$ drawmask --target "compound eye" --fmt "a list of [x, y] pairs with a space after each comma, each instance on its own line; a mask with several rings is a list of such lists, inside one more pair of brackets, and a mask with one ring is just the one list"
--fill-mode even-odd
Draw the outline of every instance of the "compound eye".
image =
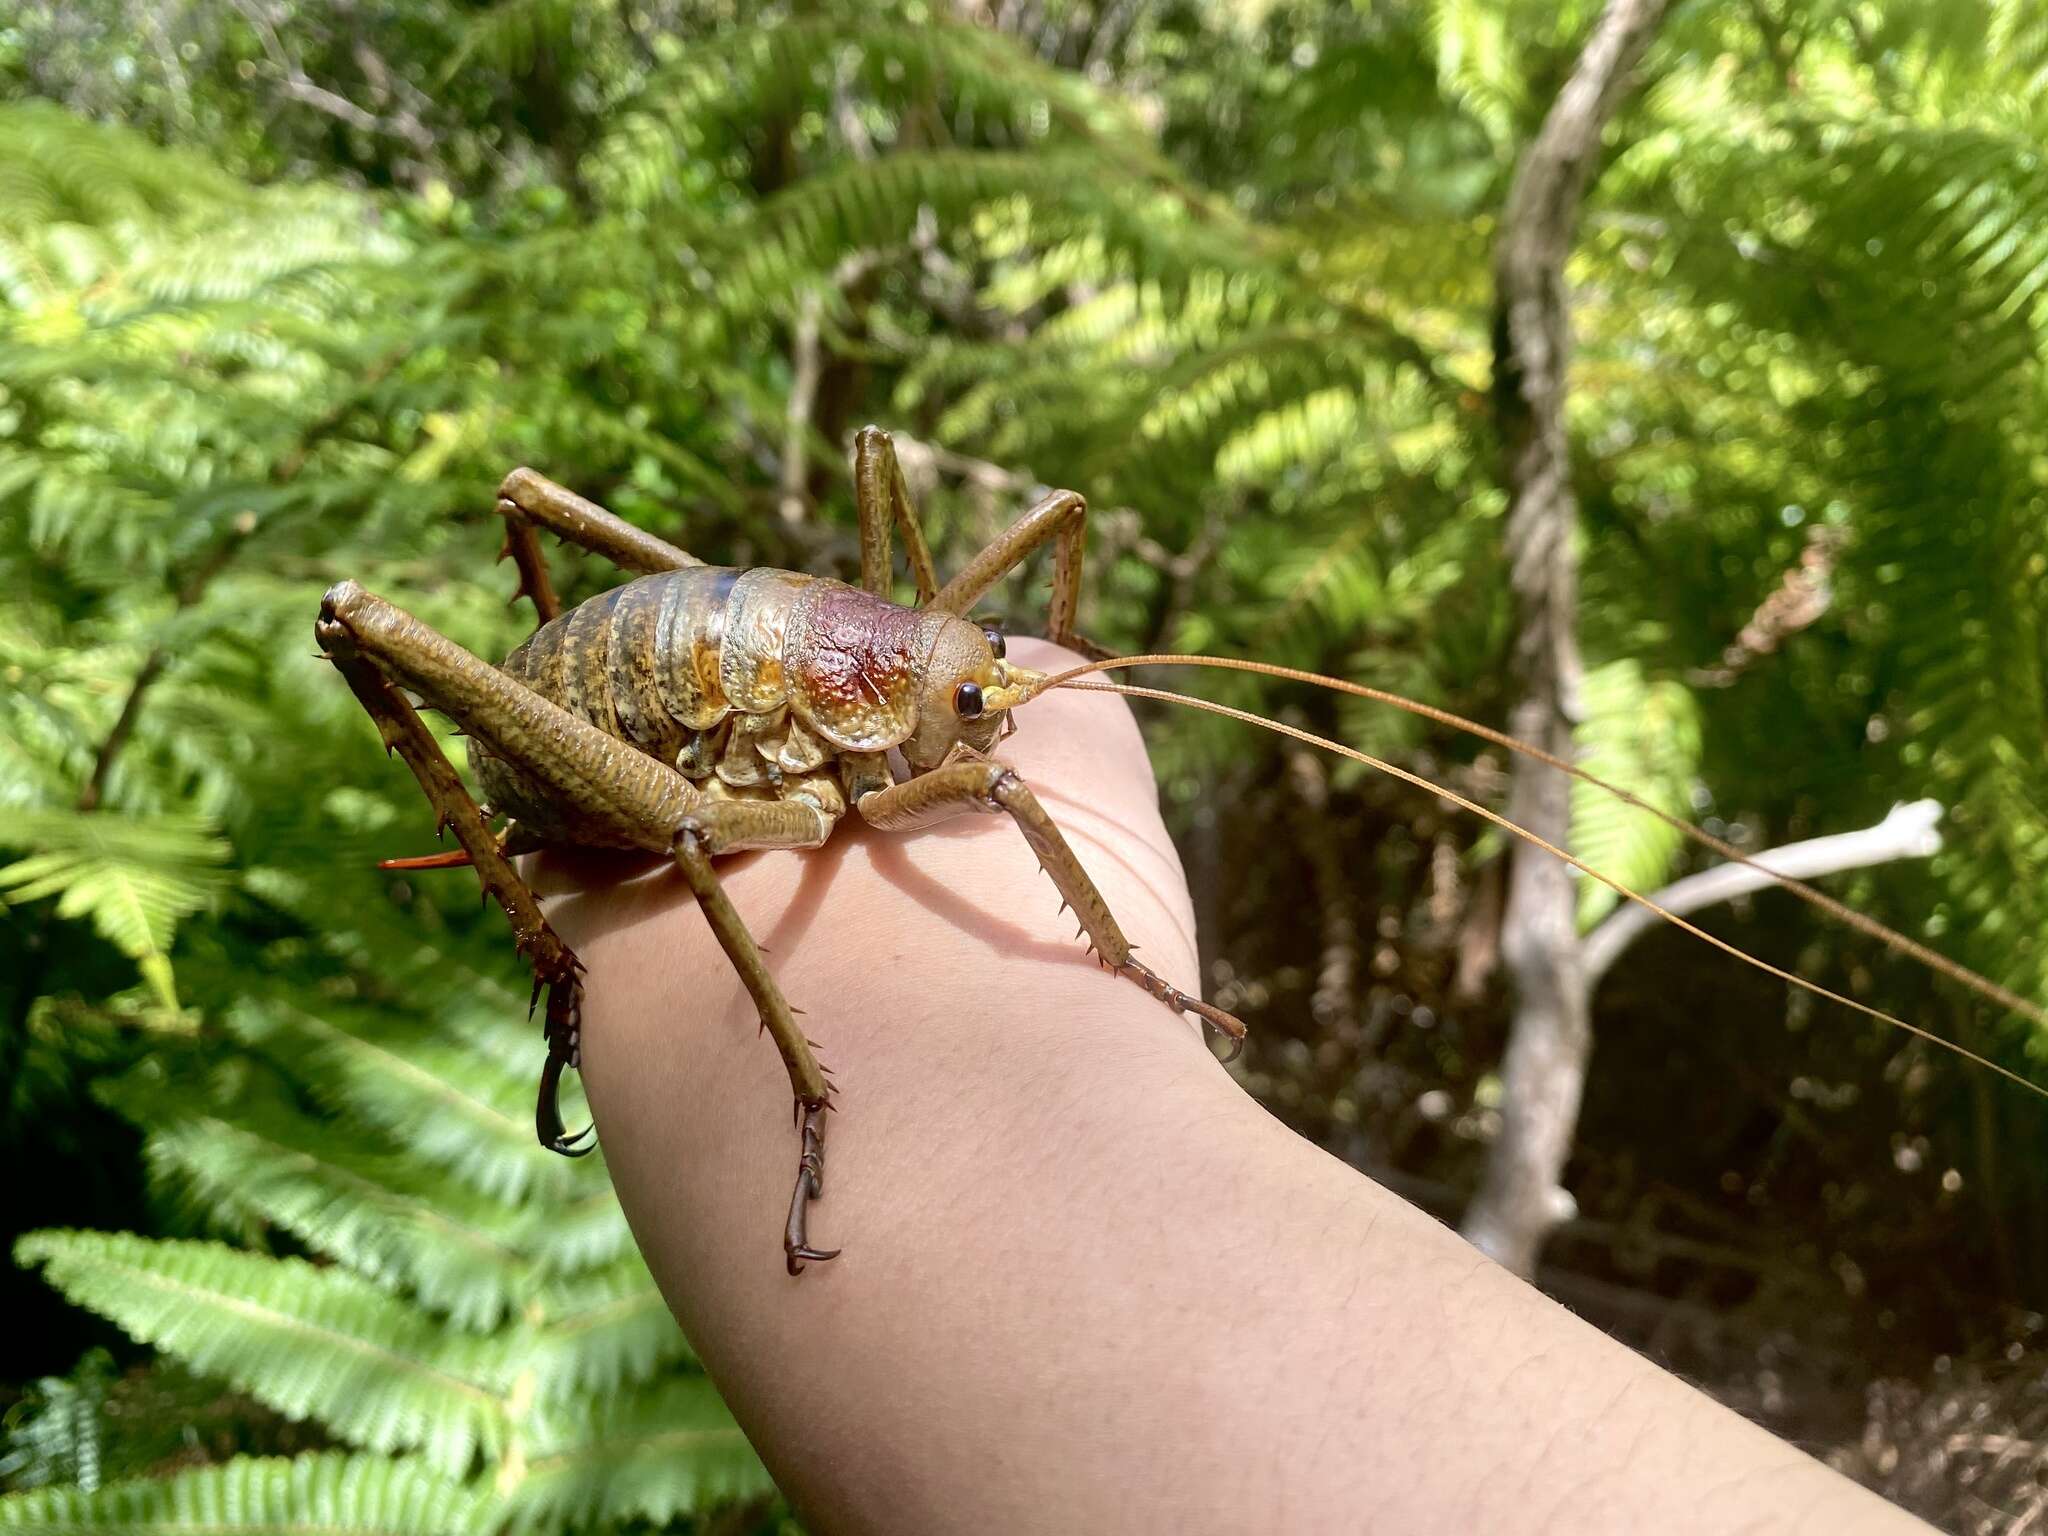
[[1004, 634], [994, 627], [986, 626], [981, 630], [995, 659], [1003, 659], [1006, 655], [1006, 644]]
[[983, 694], [980, 686], [971, 681], [961, 683], [956, 690], [954, 698], [956, 712], [962, 719], [974, 719], [982, 715], [984, 708]]

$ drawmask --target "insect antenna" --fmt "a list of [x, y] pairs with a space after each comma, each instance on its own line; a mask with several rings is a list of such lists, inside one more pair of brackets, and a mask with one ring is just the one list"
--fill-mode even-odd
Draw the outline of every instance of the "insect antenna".
[[1734, 863], [1757, 869], [1804, 901], [1883, 944], [2043, 1027], [2048, 1027], [2048, 1010], [1794, 877], [1779, 872], [1717, 836], [1646, 801], [1629, 790], [1533, 744], [1454, 713], [1363, 684], [1275, 664], [1244, 659], [1173, 654], [1152, 654], [1094, 661], [1048, 677], [1037, 693], [1095, 672], [1133, 666], [1195, 666], [1240, 671], [1311, 684], [1394, 707], [1489, 742], [1563, 772], [1642, 811], [1697, 844]]
[[2048, 1089], [1953, 1040], [1765, 961], [1714, 935], [1489, 808], [1395, 764], [1304, 729], [1214, 701], [1161, 689], [1085, 678], [1086, 674], [1127, 666], [1212, 666], [1307, 682], [1389, 704], [1470, 733], [1558, 769], [1646, 811], [1732, 861], [1756, 868], [1815, 906], [1945, 976], [2037, 1022], [2048, 1024], [2048, 1011], [1796, 879], [1780, 874], [1716, 837], [1641, 800], [1632, 793], [1535, 746], [1448, 712], [1366, 686], [1295, 669], [1237, 659], [1151, 654], [1094, 662], [1048, 677], [1032, 697], [1062, 686], [1180, 704], [1267, 729], [1347, 758], [1443, 798], [1556, 857], [1667, 922], [1761, 972], [1884, 1023], [1978, 1065], [2040, 1097], [2048, 1098]]

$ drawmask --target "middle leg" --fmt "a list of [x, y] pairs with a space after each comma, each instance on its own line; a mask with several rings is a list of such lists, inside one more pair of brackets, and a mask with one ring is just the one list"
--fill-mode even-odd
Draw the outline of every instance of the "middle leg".
[[703, 564], [700, 560], [526, 467], [512, 470], [500, 485], [495, 511], [506, 519], [506, 543], [498, 559], [513, 558], [521, 580], [512, 598], [531, 597], [541, 625], [556, 619], [563, 610], [551, 582], [537, 530], [546, 527], [566, 542], [588, 549], [629, 572], [644, 574]]

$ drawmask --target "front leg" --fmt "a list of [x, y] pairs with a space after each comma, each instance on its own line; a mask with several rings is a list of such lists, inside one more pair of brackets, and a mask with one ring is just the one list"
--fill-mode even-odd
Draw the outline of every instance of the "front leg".
[[1233, 1016], [1175, 988], [1137, 959], [1097, 888], [1050, 817], [1015, 770], [995, 760], [976, 757], [951, 762], [903, 783], [862, 795], [856, 804], [866, 822], [882, 830], [910, 830], [929, 826], [966, 813], [1009, 813], [1062, 896], [1064, 906], [1072, 909], [1100, 962], [1177, 1010], [1193, 1015], [1232, 1041], [1231, 1060], [1241, 1047], [1247, 1029]]

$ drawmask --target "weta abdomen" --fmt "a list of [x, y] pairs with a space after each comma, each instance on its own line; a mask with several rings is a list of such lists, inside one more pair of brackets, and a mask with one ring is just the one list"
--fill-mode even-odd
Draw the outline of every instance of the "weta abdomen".
[[[813, 657], [814, 608], [825, 618], [857, 606], [870, 631], [894, 615], [918, 616], [838, 583], [767, 568], [747, 569], [701, 566], [647, 575], [592, 598], [544, 626], [508, 656], [501, 669], [576, 717], [700, 782], [711, 793], [775, 797], [804, 788], [816, 799], [816, 779], [845, 748], [810, 720], [817, 679], [792, 678], [790, 657]], [[575, 840], [578, 829], [561, 821], [525, 777], [472, 741], [471, 763], [491, 802], [544, 840]]]

